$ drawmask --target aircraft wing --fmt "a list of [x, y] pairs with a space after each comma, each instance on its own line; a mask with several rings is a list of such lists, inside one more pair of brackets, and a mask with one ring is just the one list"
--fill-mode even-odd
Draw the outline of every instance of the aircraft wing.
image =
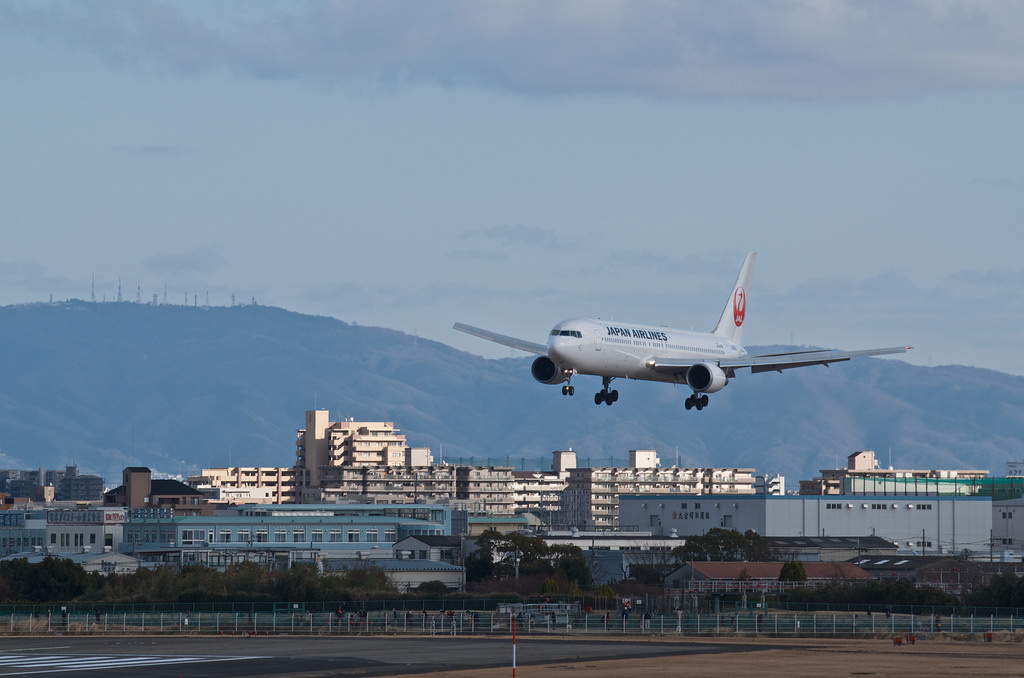
[[[813, 365], [826, 365], [836, 362], [842, 362], [855, 358], [903, 353], [911, 349], [910, 346], [870, 349], [851, 351], [822, 349], [806, 351], [748, 355], [718, 360], [718, 366], [727, 370], [750, 368], [752, 373], [775, 371]], [[701, 361], [675, 361], [652, 359], [647, 362], [648, 367], [656, 372], [665, 373], [679, 372]]]
[[547, 355], [547, 345], [540, 344], [496, 333], [472, 326], [457, 322], [453, 325], [453, 329], [490, 341], [516, 349], [540, 355]]
[[772, 354], [748, 355], [719, 361], [720, 367], [737, 369], [750, 367], [752, 373], [775, 371], [811, 365], [827, 365], [831, 363], [847, 361], [853, 358], [895, 354], [907, 352], [911, 347], [907, 346], [897, 347], [869, 349], [852, 351], [836, 350], [819, 350]]

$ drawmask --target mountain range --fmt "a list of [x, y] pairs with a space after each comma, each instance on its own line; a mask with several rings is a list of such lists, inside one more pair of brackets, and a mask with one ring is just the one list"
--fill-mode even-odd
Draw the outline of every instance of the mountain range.
[[303, 426], [306, 409], [327, 409], [333, 419], [395, 422], [410, 446], [431, 448], [436, 462], [510, 465], [525, 469], [549, 468], [552, 450], [576, 449], [580, 465], [625, 465], [630, 449], [656, 449], [663, 465], [749, 467], [760, 473], [784, 473], [789, 490], [821, 469], [841, 466], [853, 450], [874, 449], [882, 465], [923, 469], [975, 468], [1003, 476], [1006, 461], [1024, 459], [1024, 378], [989, 370], [959, 366], [919, 367], [894, 359], [861, 359], [844, 364], [754, 375], [742, 372], [700, 412], [683, 409], [687, 389], [647, 382], [615, 381], [621, 397], [614, 406], [595, 406], [591, 393], [600, 389], [598, 378], [577, 376], [575, 398], [531, 379], [531, 357], [487, 359], [397, 331], [255, 305], [209, 307], [73, 301], [0, 307], [0, 466], [7, 468], [57, 468], [73, 464], [115, 486], [125, 465], [146, 465], [158, 473], [182, 476], [215, 466], [289, 466], [295, 459], [295, 430]]

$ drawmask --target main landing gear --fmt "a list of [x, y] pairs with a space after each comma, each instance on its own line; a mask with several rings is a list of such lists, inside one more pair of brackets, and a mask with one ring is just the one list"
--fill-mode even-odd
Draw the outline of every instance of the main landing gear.
[[709, 401], [707, 394], [700, 395], [695, 393], [688, 397], [687, 397], [684, 403], [686, 410], [689, 410], [695, 408], [699, 411], [708, 405]]
[[609, 406], [618, 400], [618, 390], [613, 390], [609, 391], [609, 385], [612, 378], [608, 377], [603, 377], [603, 389], [595, 394], [594, 401], [596, 405], [600, 405], [602, 402]]

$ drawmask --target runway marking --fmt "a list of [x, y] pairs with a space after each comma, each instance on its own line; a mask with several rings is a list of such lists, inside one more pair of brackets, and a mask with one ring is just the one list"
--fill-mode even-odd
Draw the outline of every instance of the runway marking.
[[76, 672], [131, 667], [162, 666], [187, 663], [221, 662], [260, 659], [256, 656], [181, 656], [159, 655], [130, 655], [12, 654], [0, 653], [0, 676], [22, 675], [65, 672]]

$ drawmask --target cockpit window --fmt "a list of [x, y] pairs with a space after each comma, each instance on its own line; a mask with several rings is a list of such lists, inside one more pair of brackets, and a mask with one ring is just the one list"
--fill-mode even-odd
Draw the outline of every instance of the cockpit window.
[[577, 330], [560, 330], [556, 328], [551, 331], [551, 336], [558, 336], [578, 338], [581, 339], [583, 334]]

